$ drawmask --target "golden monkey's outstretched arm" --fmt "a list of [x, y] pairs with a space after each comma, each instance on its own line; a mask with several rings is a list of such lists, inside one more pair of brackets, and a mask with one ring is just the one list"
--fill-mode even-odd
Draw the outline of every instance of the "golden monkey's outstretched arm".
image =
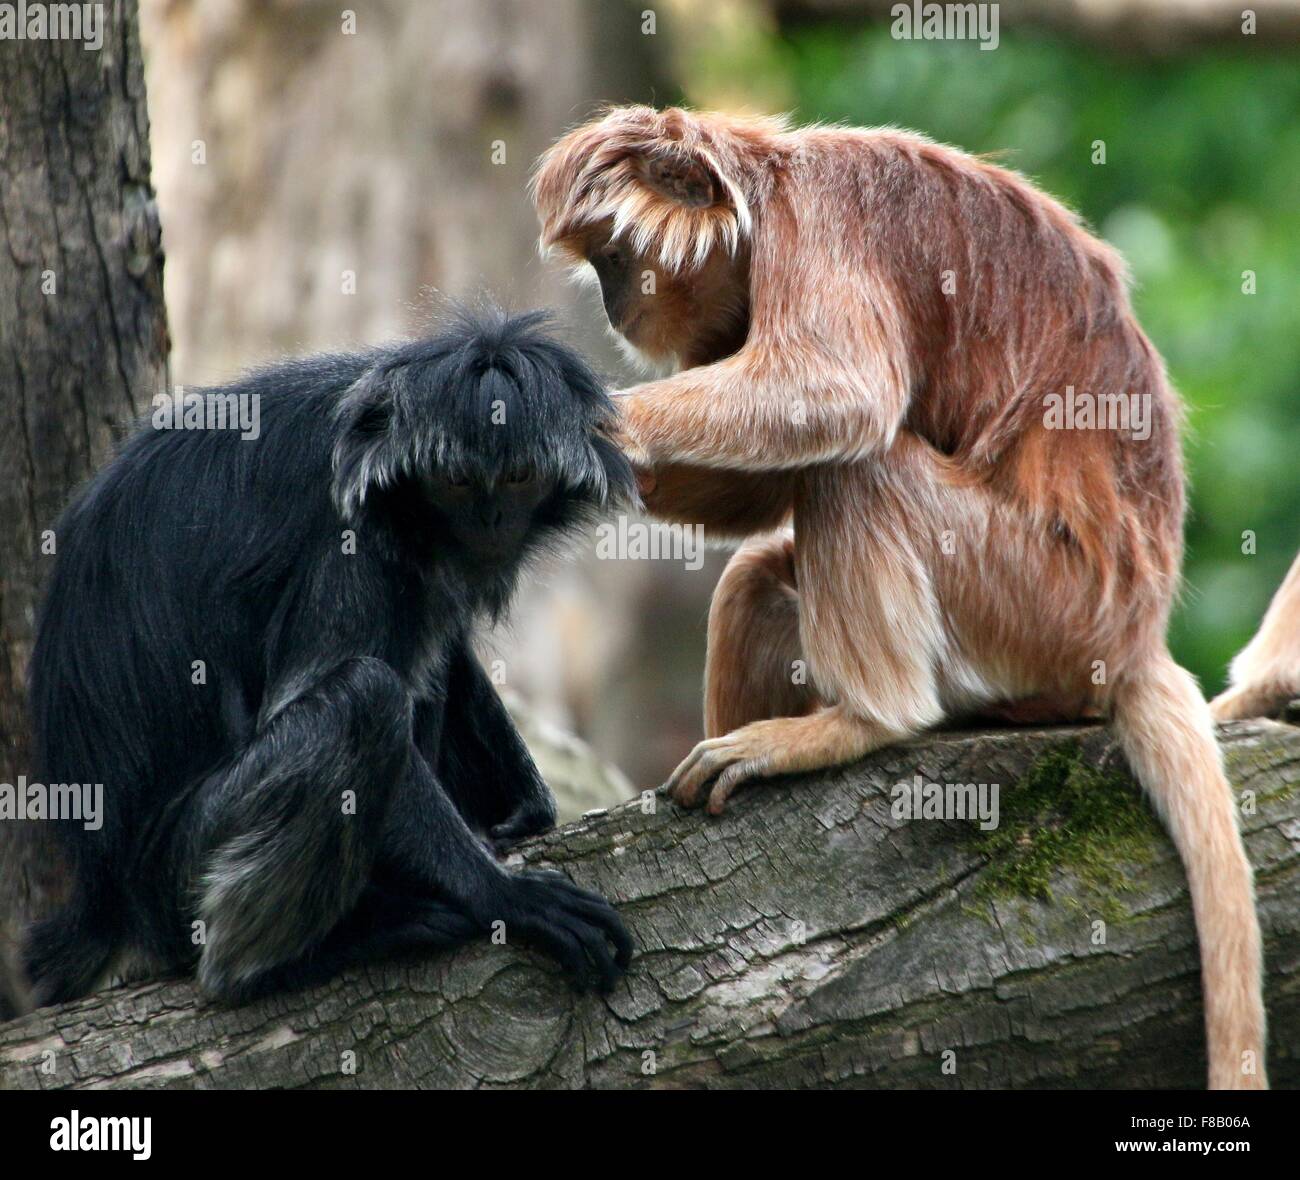
[[805, 468], [808, 464], [855, 460], [889, 446], [906, 411], [906, 390], [899, 377], [881, 377], [833, 364], [786, 365], [769, 357], [762, 348], [746, 349], [733, 357], [635, 387], [615, 399], [630, 452], [637, 464], [654, 467], [669, 463], [752, 472]]

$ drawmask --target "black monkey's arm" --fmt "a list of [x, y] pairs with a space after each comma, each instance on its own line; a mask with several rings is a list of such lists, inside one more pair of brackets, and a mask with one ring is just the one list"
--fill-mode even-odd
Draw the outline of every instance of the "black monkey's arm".
[[630, 960], [632, 941], [614, 909], [606, 900], [575, 885], [561, 874], [534, 870], [512, 873], [503, 869], [481, 845], [417, 747], [392, 799], [381, 862], [386, 882], [412, 895], [424, 895], [449, 902], [481, 930], [501, 921], [510, 938], [516, 933], [533, 942], [563, 963], [581, 988], [592, 976], [601, 988], [610, 988]]
[[[472, 825], [479, 826], [497, 845], [506, 845], [554, 827], [556, 818], [555, 802], [520, 734], [490, 680], [466, 642], [459, 643], [451, 655], [447, 676], [447, 695], [437, 756], [437, 777], [457, 803], [462, 814]], [[417, 733], [417, 742], [428, 751], [422, 735]], [[417, 716], [417, 728], [423, 719]]]

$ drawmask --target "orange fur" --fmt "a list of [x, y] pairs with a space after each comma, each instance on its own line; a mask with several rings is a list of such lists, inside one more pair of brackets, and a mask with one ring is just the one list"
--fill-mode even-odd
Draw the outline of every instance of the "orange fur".
[[[1170, 660], [1163, 637], [1181, 566], [1184, 486], [1179, 439], [1180, 403], [1129, 305], [1123, 261], [1061, 206], [1014, 173], [907, 132], [817, 127], [791, 131], [781, 122], [635, 107], [619, 109], [561, 139], [542, 159], [534, 183], [544, 242], [582, 262], [613, 246], [622, 274], [650, 268], [654, 295], [627, 294], [621, 277], [601, 278], [612, 323], [639, 349], [683, 369], [621, 396], [623, 443], [647, 475], [652, 511], [738, 534], [793, 528], [747, 542], [724, 572], [711, 609], [705, 707], [707, 734], [669, 783], [678, 802], [720, 810], [737, 786], [756, 777], [839, 764], [952, 717], [1008, 708], [1111, 715], [1126, 753], [1183, 855], [1200, 936], [1212, 1086], [1264, 1085], [1260, 945], [1250, 877], [1208, 711], [1191, 678]], [[1148, 400], [1150, 432], [1048, 430], [1043, 397], [1071, 387], [1094, 395], [1135, 394]]]

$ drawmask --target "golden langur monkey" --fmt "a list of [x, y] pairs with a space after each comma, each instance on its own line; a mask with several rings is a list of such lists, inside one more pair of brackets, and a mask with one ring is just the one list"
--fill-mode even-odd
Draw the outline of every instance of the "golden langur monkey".
[[[649, 510], [742, 541], [716, 589], [709, 617], [705, 704], [706, 736], [670, 778], [676, 801], [718, 812], [741, 782], [847, 762], [958, 715], [1004, 710], [1023, 719], [1108, 714], [1134, 771], [1172, 834], [1187, 872], [1200, 941], [1211, 1087], [1264, 1087], [1260, 942], [1251, 875], [1207, 705], [1192, 677], [1170, 658], [1164, 635], [1181, 565], [1184, 498], [1179, 401], [1131, 309], [1122, 259], [1064, 208], [1016, 174], [909, 132], [822, 127], [793, 130], [781, 121], [628, 106], [568, 133], [541, 158], [533, 183], [544, 244], [596, 273], [610, 325], [644, 358], [679, 371], [633, 388], [621, 398], [623, 441], [641, 471]], [[1079, 397], [1132, 411], [1116, 428], [1066, 428], [1051, 413]]]

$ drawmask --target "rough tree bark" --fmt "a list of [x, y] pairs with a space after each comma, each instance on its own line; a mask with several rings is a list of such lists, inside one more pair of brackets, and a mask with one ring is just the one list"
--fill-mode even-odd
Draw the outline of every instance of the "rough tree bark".
[[[0, 40], [0, 554], [0, 783], [30, 774], [25, 714], [25, 672], [45, 566], [51, 559], [49, 531], [70, 491], [109, 454], [116, 431], [165, 387], [168, 338], [162, 295], [163, 254], [150, 173], [148, 125], [135, 0], [118, 0], [103, 6], [103, 46], [96, 52], [79, 40]], [[61, 886], [58, 866], [34, 846], [36, 835], [13, 820], [0, 824], [0, 1016], [23, 1005], [14, 961], [15, 933], [28, 913], [42, 908]]]
[[[608, 997], [574, 996], [547, 961], [512, 948], [481, 945], [424, 961], [373, 966], [317, 989], [231, 1010], [205, 1006], [187, 981], [124, 987], [0, 1027], [0, 1087], [1122, 1087], [1200, 1087], [1204, 1068], [1197, 954], [1184, 879], [1176, 855], [1117, 769], [1104, 730], [1075, 728], [943, 735], [888, 750], [853, 767], [743, 793], [719, 821], [681, 812], [659, 796], [652, 814], [636, 801], [531, 842], [521, 853], [529, 864], [550, 863], [618, 899], [641, 949], [624, 984]], [[1266, 936], [1273, 1085], [1300, 1084], [1300, 728], [1265, 722], [1226, 727], [1222, 736], [1238, 790]], [[891, 788], [918, 775], [928, 782], [1001, 783], [1001, 826], [988, 834], [969, 821], [895, 818]]]

